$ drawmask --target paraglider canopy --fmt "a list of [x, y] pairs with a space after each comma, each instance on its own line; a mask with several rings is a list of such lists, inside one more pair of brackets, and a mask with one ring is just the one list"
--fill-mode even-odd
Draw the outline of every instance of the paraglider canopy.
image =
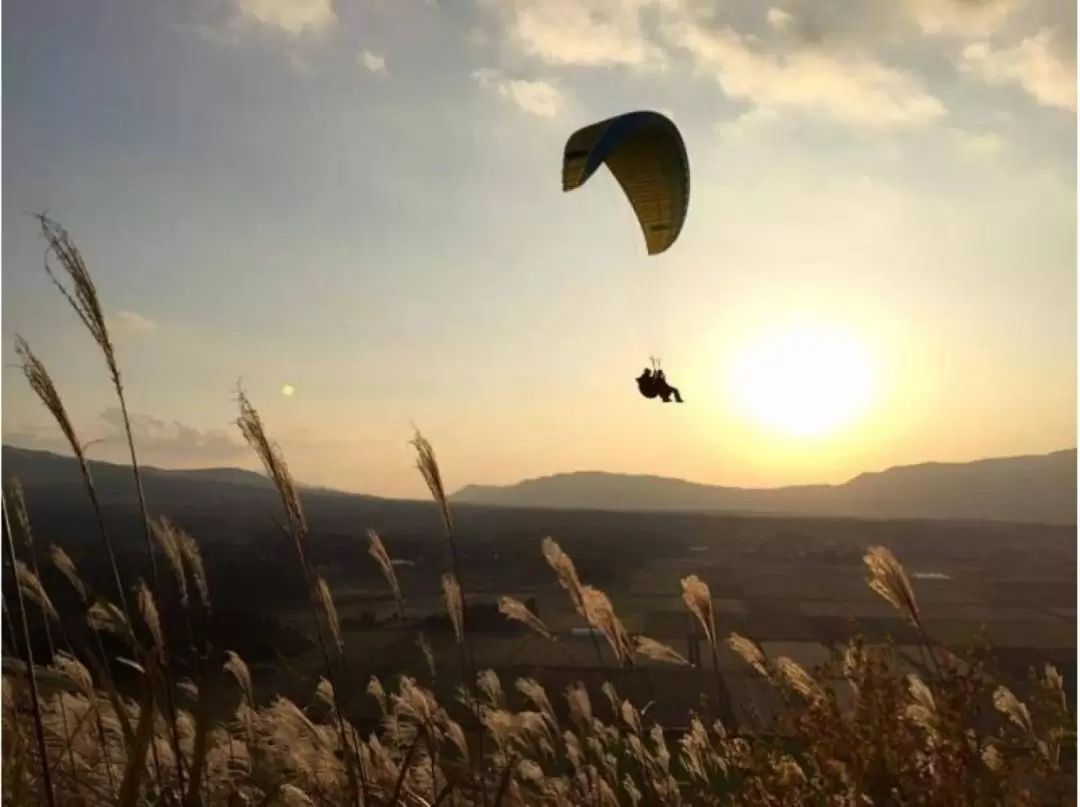
[[655, 255], [666, 251], [679, 237], [687, 211], [689, 198], [689, 166], [684, 141], [675, 124], [664, 115], [651, 111], [636, 111], [610, 118], [587, 126], [573, 133], [565, 144], [562, 175], [564, 192], [576, 189], [585, 183], [602, 164], [606, 165], [622, 188], [636, 215], [644, 235], [648, 254]]

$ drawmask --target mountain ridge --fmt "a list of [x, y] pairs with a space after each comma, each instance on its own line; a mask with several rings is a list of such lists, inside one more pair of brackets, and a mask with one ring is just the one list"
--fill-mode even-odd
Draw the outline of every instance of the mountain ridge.
[[[649, 474], [620, 474], [601, 471], [573, 471], [532, 478], [504, 486], [466, 485], [448, 497], [455, 505], [552, 510], [595, 510], [633, 512], [691, 512], [771, 516], [990, 521], [1060, 525], [1076, 525], [1077, 451], [1074, 447], [1046, 454], [988, 458], [967, 462], [928, 462], [860, 473], [839, 484], [808, 484], [769, 488], [723, 486]], [[142, 465], [144, 483], [151, 486], [170, 485], [178, 494], [182, 486], [192, 505], [222, 503], [228, 498], [258, 496], [273, 493], [271, 481], [261, 472], [232, 467], [173, 469]], [[3, 445], [3, 479], [19, 478], [26, 487], [48, 488], [82, 484], [75, 458], [47, 451]], [[89, 461], [100, 496], [107, 500], [125, 500], [134, 492], [130, 465], [93, 460]], [[383, 497], [297, 483], [298, 490], [305, 496], [387, 500]]]
[[[3, 476], [5, 480], [18, 476], [22, 484], [31, 486], [81, 483], [81, 474], [75, 457], [47, 450], [27, 448], [5, 444], [2, 448]], [[206, 484], [223, 484], [242, 489], [251, 488], [268, 491], [274, 489], [271, 481], [263, 472], [231, 466], [214, 466], [186, 469], [173, 469], [140, 463], [140, 471], [145, 481], [174, 480]], [[123, 486], [133, 479], [130, 464], [88, 459], [87, 463], [97, 486]], [[296, 481], [297, 490], [330, 495], [366, 495], [350, 493], [321, 485], [311, 485]]]
[[597, 471], [566, 472], [531, 478], [509, 485], [466, 485], [449, 497], [453, 503], [503, 507], [653, 511], [753, 512], [762, 514], [982, 520], [1062, 524], [1076, 524], [1076, 448], [1047, 453], [986, 458], [968, 462], [927, 462], [859, 473], [841, 484], [810, 484], [768, 488], [722, 486], [648, 474], [620, 474]]

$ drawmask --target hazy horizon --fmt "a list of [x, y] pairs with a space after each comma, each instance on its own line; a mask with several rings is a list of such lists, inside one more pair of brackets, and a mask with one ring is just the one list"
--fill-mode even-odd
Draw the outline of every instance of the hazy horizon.
[[[766, 485], [750, 486], [733, 484], [723, 485], [688, 478], [665, 476], [644, 471], [632, 471], [612, 472], [599, 468], [584, 468], [555, 471], [535, 477], [509, 479], [499, 483], [475, 483], [467, 480], [448, 488], [448, 494], [453, 495], [467, 488], [506, 487], [557, 477], [600, 475], [613, 475], [642, 478], [652, 478], [698, 485], [713, 485], [750, 490], [776, 490], [781, 488], [823, 485], [838, 486], [851, 481], [860, 475], [884, 472], [897, 467], [914, 467], [925, 465], [966, 463], [944, 463], [938, 460], [928, 459], [911, 465], [863, 469], [847, 478], [827, 483], [810, 481], [785, 485]], [[142, 465], [143, 469], [151, 467], [164, 471], [254, 471], [265, 476], [264, 470], [256, 464], [246, 463], [217, 465], [185, 465], [175, 466], [151, 464]], [[1043, 457], [1080, 450], [1075, 445], [1039, 454], [982, 457], [967, 461], [973, 463], [982, 461], [1005, 460], [1018, 460]], [[324, 487], [343, 493], [363, 495], [376, 495], [368, 491], [313, 482], [300, 478], [295, 481], [302, 486]], [[5, 442], [2, 447], [42, 451], [72, 459], [74, 455], [59, 445], [54, 450], [31, 446], [19, 446]], [[429, 492], [425, 489], [412, 491], [406, 496], [386, 496], [386, 498], [406, 498], [412, 500], [427, 501]], [[91, 450], [86, 457], [92, 462], [99, 461], [112, 463], [122, 467], [130, 463], [121, 457], [106, 459], [93, 457]]]
[[[467, 3], [210, 0], [155, 5], [126, 0], [91, 6], [40, 0], [6, 8], [3, 242], [4, 443], [55, 450], [60, 437], [13, 364], [13, 334], [23, 335], [52, 372], [75, 423], [95, 459], [123, 461], [116, 411], [101, 359], [42, 269], [43, 244], [27, 211], [46, 210], [69, 230], [87, 261], [111, 318], [143, 461], [163, 467], [258, 466], [234, 427], [233, 389], [240, 379], [300, 481], [398, 498], [424, 496], [409, 444], [413, 422], [435, 445], [449, 488], [505, 483], [578, 469], [651, 474], [743, 488], [842, 482], [860, 473], [900, 465], [1048, 453], [1076, 446], [1076, 6], [1043, 0], [865, 0], [838, 2], [725, 0], [712, 9], [696, 0], [482, 0]], [[666, 112], [686, 137], [692, 172], [689, 216], [680, 239], [666, 254], [646, 258], [632, 214], [610, 176], [563, 195], [558, 175], [563, 143], [574, 128], [640, 107]], [[631, 380], [657, 351], [688, 403], [667, 406], [638, 397]], [[836, 366], [785, 353], [786, 340], [820, 341]], [[799, 430], [795, 401], [837, 422], [819, 435]], [[761, 386], [780, 367], [790, 384]], [[841, 389], [848, 398], [821, 400], [820, 388]]]

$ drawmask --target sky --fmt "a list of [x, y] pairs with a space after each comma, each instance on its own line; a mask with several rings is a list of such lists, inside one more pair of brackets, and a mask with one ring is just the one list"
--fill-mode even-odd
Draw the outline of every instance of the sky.
[[[15, 365], [14, 335], [24, 336], [53, 376], [93, 459], [123, 460], [118, 414], [101, 358], [43, 271], [44, 244], [29, 213], [46, 211], [67, 228], [84, 255], [108, 313], [143, 461], [168, 467], [257, 466], [236, 427], [235, 388], [241, 382], [300, 481], [381, 495], [419, 497], [424, 489], [409, 443], [415, 425], [434, 444], [449, 489], [577, 470], [659, 474], [718, 484], [758, 487], [834, 481], [900, 464], [1046, 452], [1076, 446], [1076, 5], [1058, 0], [494, 0], [98, 0], [11, 0], [3, 19], [3, 435], [5, 443], [57, 450], [61, 439]], [[580, 126], [637, 108], [670, 115], [684, 135], [691, 168], [690, 207], [680, 239], [666, 253], [649, 257], [628, 203], [606, 172], [570, 194], [561, 191], [562, 144]], [[768, 413], [851, 407], [824, 390], [852, 388], [861, 403], [824, 434], [784, 430]], [[632, 380], [656, 354], [687, 403], [666, 405], [639, 397]], [[804, 345], [805, 334], [832, 334], [822, 347], [770, 365], [768, 343]]]

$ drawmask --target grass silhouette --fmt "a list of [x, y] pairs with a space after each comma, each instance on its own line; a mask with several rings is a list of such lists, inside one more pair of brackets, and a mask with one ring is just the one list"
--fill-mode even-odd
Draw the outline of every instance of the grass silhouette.
[[[1049, 665], [1036, 678], [1036, 695], [1027, 705], [989, 675], [983, 646], [959, 659], [930, 636], [903, 567], [886, 547], [870, 547], [865, 557], [869, 586], [917, 630], [924, 674], [900, 674], [896, 650], [853, 637], [824, 664], [809, 671], [787, 657], [770, 658], [752, 638], [721, 632], [707, 583], [692, 575], [682, 579], [683, 602], [709, 643], [717, 685], [679, 727], [661, 725], [648, 717], [648, 706], [623, 699], [609, 682], [593, 693], [579, 682], [553, 693], [531, 678], [503, 682], [494, 671], [475, 668], [452, 515], [433, 447], [419, 432], [413, 441], [418, 466], [441, 517], [447, 548], [442, 587], [466, 682], [453, 702], [438, 703], [431, 689], [407, 674], [385, 682], [350, 664], [331, 589], [310, 560], [308, 523], [286, 461], [244, 391], [238, 392], [238, 426], [278, 491], [282, 515], [279, 527], [295, 551], [297, 572], [306, 583], [323, 669], [306, 708], [281, 695], [259, 704], [245, 660], [228, 648], [210, 648], [205, 629], [214, 616], [198, 541], [153, 512], [142, 491], [134, 443], [128, 440], [151, 561], [151, 581], [123, 579], [80, 443], [46, 368], [20, 337], [17, 346], [27, 380], [54, 417], [78, 459], [95, 522], [116, 591], [92, 590], [61, 546], [43, 552], [77, 596], [79, 619], [60, 619], [44, 585], [21, 487], [4, 492], [4, 551], [16, 578], [15, 601], [3, 600], [8, 636], [23, 635], [29, 653], [29, 608], [42, 611], [51, 659], [5, 657], [3, 681], [3, 804], [94, 805], [406, 805], [410, 807], [569, 804], [590, 807], [684, 805], [958, 805], [1075, 804], [1075, 726], [1060, 674]], [[592, 628], [601, 665], [600, 636], [609, 644], [622, 674], [648, 675], [638, 658], [689, 667], [689, 661], [659, 640], [628, 633], [605, 592], [580, 582], [572, 560], [552, 537], [544, 537], [540, 551], [580, 617]], [[787, 708], [769, 732], [739, 732], [716, 660], [725, 645], [779, 692]], [[104, 353], [111, 381], [122, 402], [123, 391], [100, 300], [79, 251], [61, 228], [42, 218], [43, 233], [76, 285], [66, 296]], [[197, 680], [179, 679], [168, 655], [159, 609], [165, 597], [183, 608], [188, 645], [198, 658]], [[362, 737], [343, 708], [358, 691], [375, 700], [382, 717], [378, 729]], [[369, 530], [370, 550], [404, 619], [404, 603], [386, 545]], [[503, 596], [498, 609], [549, 641], [558, 641], [525, 603]], [[231, 683], [231, 704], [223, 711], [212, 704], [212, 682], [224, 674]], [[124, 694], [113, 674], [117, 661], [137, 672], [135, 692]], [[106, 655], [105, 635], [124, 648], [123, 655]], [[434, 660], [423, 633], [420, 638], [434, 679]], [[159, 576], [155, 553], [165, 558], [168, 574]]]

